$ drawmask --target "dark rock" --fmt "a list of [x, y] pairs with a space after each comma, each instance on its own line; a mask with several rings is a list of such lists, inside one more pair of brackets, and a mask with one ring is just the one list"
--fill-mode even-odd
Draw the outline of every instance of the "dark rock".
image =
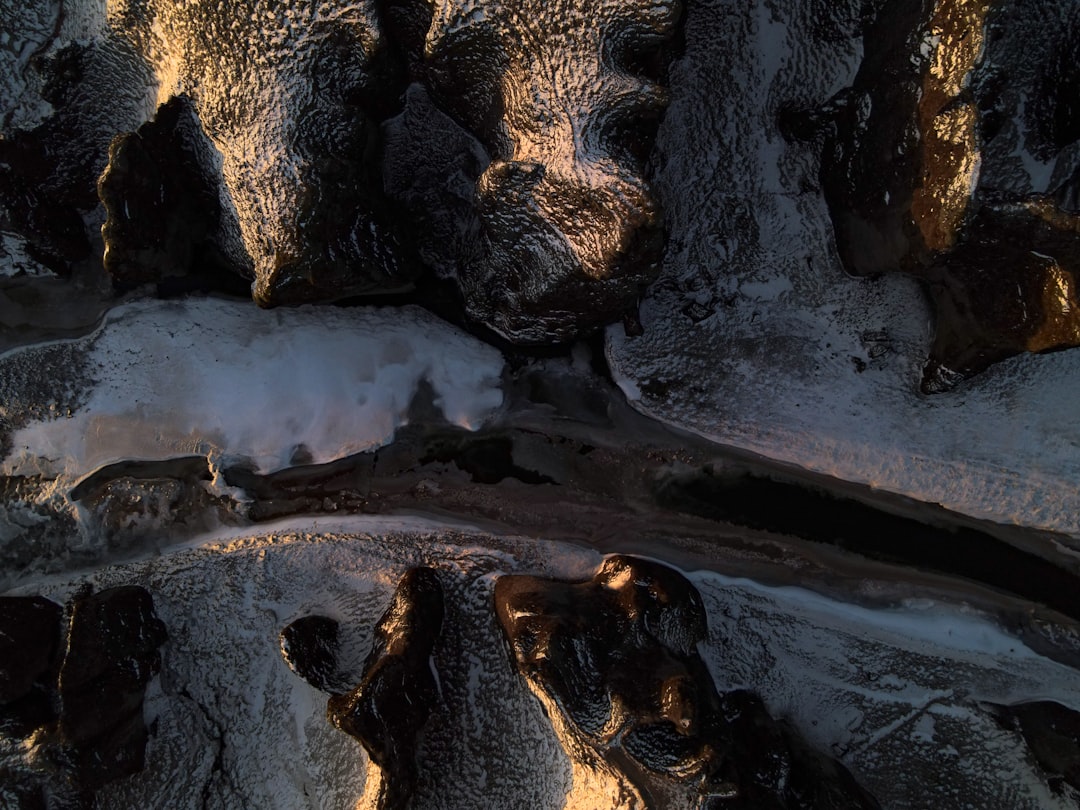
[[1080, 271], [1080, 218], [1061, 211], [1049, 199], [1035, 198], [1011, 205], [984, 205], [971, 218], [955, 249], [948, 256], [928, 266], [921, 276], [927, 280], [936, 305], [937, 323], [929, 364], [924, 377], [924, 389], [937, 390], [951, 373], [966, 376], [980, 371], [992, 363], [1024, 351], [1036, 352], [1080, 346], [1080, 299], [1076, 286]]
[[42, 597], [0, 597], [0, 732], [14, 736], [26, 736], [36, 728], [52, 722], [55, 718], [53, 703], [60, 663], [62, 607]]
[[1018, 730], [1022, 735], [1052, 790], [1059, 795], [1069, 795], [1080, 807], [1080, 713], [1052, 701], [1042, 701], [1009, 706], [994, 706], [994, 711], [1003, 725]]
[[338, 647], [338, 623], [329, 617], [321, 616], [307, 616], [293, 621], [281, 631], [280, 640], [283, 657], [293, 671], [317, 689], [329, 692], [333, 687], [337, 664], [336, 656]]
[[488, 2], [436, 18], [428, 34], [421, 74], [435, 102], [481, 141], [492, 159], [475, 185], [476, 234], [458, 260], [458, 276], [468, 313], [514, 342], [534, 343], [568, 340], [590, 329], [616, 320], [634, 305], [644, 286], [655, 276], [663, 243], [662, 213], [646, 179], [646, 163], [667, 97], [661, 84], [665, 51], [682, 13], [678, 0], [656, 3], [607, 1], [584, 8], [571, 2]]
[[110, 39], [85, 43], [74, 43], [55, 50], [45, 46], [30, 64], [40, 78], [43, 98], [55, 111], [34, 129], [5, 131], [0, 138], [0, 228], [12, 230], [24, 239], [31, 258], [59, 274], [68, 274], [74, 264], [91, 257], [94, 248], [83, 217], [98, 205], [94, 185], [106, 162], [109, 140], [137, 117], [149, 81], [144, 67], [125, 44]]
[[154, 614], [152, 598], [142, 587], [123, 586], [77, 597], [73, 602], [66, 654], [59, 678], [60, 709], [57, 730], [60, 743], [68, 752], [73, 780], [85, 790], [94, 790], [109, 782], [143, 769], [147, 734], [142, 712], [145, 686], [160, 667], [159, 648], [166, 638], [165, 627]]
[[475, 185], [489, 162], [486, 152], [476, 139], [437, 107], [420, 84], [414, 83], [407, 89], [403, 112], [387, 122], [384, 128], [385, 147], [384, 180], [386, 192], [407, 209], [414, 241], [421, 259], [441, 278], [450, 279], [455, 275], [457, 262], [477, 236], [478, 226], [475, 207]]
[[54, 807], [92, 807], [94, 793], [105, 784], [143, 769], [147, 732], [143, 720], [144, 688], [161, 664], [157, 648], [165, 641], [165, 629], [154, 615], [151, 596], [141, 587], [129, 586], [79, 594], [73, 599], [65, 646], [62, 642], [63, 608], [41, 597], [0, 598], [0, 733], [15, 736], [34, 736], [34, 754], [28, 766], [0, 780], [0, 805], [21, 808]]
[[[935, 305], [937, 325], [923, 384], [924, 391], [938, 391], [1012, 354], [1080, 345], [1080, 312], [1075, 285], [1080, 266], [1080, 218], [1056, 201], [1069, 199], [1067, 176], [1079, 161], [1069, 151], [1077, 139], [1080, 118], [1069, 90], [1078, 80], [1074, 58], [1080, 14], [1072, 4], [995, 2], [968, 3], [957, 0], [906, 0], [884, 4], [864, 34], [864, 59], [852, 87], [832, 101], [833, 133], [826, 141], [820, 179], [831, 212], [841, 259], [851, 274], [872, 276], [899, 270], [924, 280]], [[1023, 161], [1059, 161], [1048, 185], [1024, 166]]]
[[530, 485], [553, 484], [558, 483], [548, 475], [515, 464], [513, 439], [511, 435], [478, 435], [474, 432], [449, 429], [441, 432], [433, 431], [420, 459], [420, 464], [429, 464], [433, 462], [454, 463], [457, 468], [469, 474], [474, 483], [495, 484], [508, 478], [513, 478]]
[[605, 560], [591, 581], [566, 583], [525, 576], [504, 576], [495, 583], [495, 605], [498, 619], [509, 640], [515, 666], [550, 703], [571, 738], [569, 747], [625, 782], [647, 807], [668, 807], [841, 808], [878, 807], [841, 765], [809, 751], [794, 733], [771, 720], [758, 698], [743, 692], [720, 697], [696, 645], [706, 637], [706, 614], [699, 594], [681, 574], [662, 564], [616, 555]]
[[98, 194], [108, 214], [101, 231], [105, 244], [104, 267], [120, 289], [152, 282], [162, 287], [182, 285], [208, 288], [221, 287], [245, 290], [249, 286], [231, 271], [241, 269], [240, 259], [229, 250], [239, 237], [234, 222], [227, 222], [221, 203], [219, 189], [220, 180], [214, 163], [213, 148], [202, 132], [189, 99], [176, 96], [157, 109], [156, 117], [133, 133], [118, 136], [109, 147], [109, 162], [98, 182]]
[[7, 810], [46, 810], [47, 805], [43, 791], [39, 785], [12, 772], [0, 769], [0, 808]]
[[416, 755], [419, 735], [439, 697], [431, 656], [440, 633], [444, 614], [443, 593], [436, 573], [427, 567], [407, 571], [395, 591], [391, 604], [375, 628], [372, 649], [365, 663], [361, 683], [349, 693], [332, 696], [328, 702], [327, 716], [334, 725], [361, 742], [380, 774], [377, 802], [381, 808], [404, 808], [414, 792], [417, 778]]
[[752, 808], [786, 808], [790, 810], [842, 810], [846, 808], [875, 808], [879, 806], [875, 799], [863, 789], [839, 762], [810, 748], [795, 730], [771, 717], [760, 698], [751, 692], [735, 691], [723, 695], [722, 710], [734, 741], [731, 755], [744, 787], [740, 802], [729, 806]]

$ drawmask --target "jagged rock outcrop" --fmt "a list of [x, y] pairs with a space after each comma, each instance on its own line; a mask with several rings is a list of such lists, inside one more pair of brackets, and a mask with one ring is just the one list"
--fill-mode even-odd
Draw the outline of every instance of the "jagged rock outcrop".
[[[125, 84], [132, 99], [112, 130], [82, 102], [47, 120], [42, 133], [21, 133], [0, 151], [5, 215], [46, 263], [60, 265], [91, 254], [84, 223], [106, 155], [100, 141], [117, 135], [99, 190], [106, 207], [106, 265], [120, 287], [172, 278], [167, 290], [211, 286], [225, 265], [252, 280], [255, 300], [267, 306], [407, 290], [421, 271], [421, 258], [445, 276], [452, 264], [469, 314], [512, 340], [531, 344], [568, 340], [631, 311], [658, 267], [664, 238], [661, 210], [646, 177], [657, 122], [666, 104], [665, 70], [681, 9], [681, 1], [573, 4], [487, 2], [481, 7], [410, 0], [353, 4], [229, 4], [167, 0], [121, 0], [108, 6], [104, 40], [132, 65], [95, 64], [87, 83], [106, 90], [139, 68], [144, 80]], [[435, 103], [467, 130], [436, 134], [430, 148], [457, 150], [443, 159], [414, 161], [415, 146], [393, 126], [398, 166], [385, 166], [382, 126], [403, 110], [409, 75], [423, 82]], [[94, 41], [62, 53], [77, 68], [99, 47]], [[439, 128], [414, 91], [413, 122]], [[51, 155], [76, 150], [76, 169], [52, 168]], [[132, 133], [129, 122], [157, 106], [155, 118]], [[384, 195], [384, 173], [396, 200]], [[488, 153], [479, 158], [474, 135]], [[52, 190], [47, 205], [37, 195]]]
[[86, 221], [98, 203], [94, 184], [106, 164], [108, 145], [113, 136], [140, 119], [149, 77], [146, 67], [125, 43], [110, 38], [62, 44], [54, 31], [54, 39], [38, 49], [22, 69], [31, 76], [4, 78], [8, 81], [40, 85], [40, 105], [51, 112], [33, 127], [17, 128], [11, 118], [12, 110], [0, 109], [0, 231], [16, 235], [32, 259], [56, 273], [66, 276], [75, 264], [91, 258], [93, 247]]
[[374, 0], [346, 6], [303, 3], [236, 5], [222, 3], [126, 0], [110, 5], [110, 26], [148, 62], [160, 82], [158, 101], [183, 93], [189, 100], [203, 132], [219, 153], [221, 206], [237, 222], [242, 251], [248, 256], [255, 300], [267, 306], [407, 289], [418, 270], [406, 243], [400, 239], [394, 206], [382, 196], [380, 123], [397, 110], [404, 87], [404, 73], [385, 39]]
[[[654, 277], [663, 243], [662, 213], [646, 179], [646, 164], [653, 143], [656, 123], [666, 104], [664, 53], [680, 19], [681, 2], [603, 2], [584, 7], [572, 2], [527, 3], [494, 1], [464, 5], [432, 1], [433, 17], [421, 54], [411, 59], [435, 101], [483, 143], [492, 160], [477, 180], [475, 196], [476, 232], [458, 261], [458, 277], [469, 313], [512, 340], [529, 344], [565, 340], [615, 319], [634, 306], [645, 285]], [[421, 12], [399, 12], [406, 21], [401, 40], [415, 39]]]
[[102, 228], [105, 268], [118, 287], [125, 288], [153, 281], [161, 289], [193, 286], [247, 286], [233, 270], [244, 266], [247, 257], [235, 251], [236, 221], [222, 204], [214, 150], [201, 130], [189, 99], [175, 96], [159, 108], [154, 119], [133, 132], [116, 137], [109, 148], [109, 162], [98, 182], [98, 193], [108, 216]]
[[[372, 648], [365, 662], [360, 683], [348, 692], [331, 695], [327, 705], [328, 721], [362, 744], [375, 767], [369, 771], [363, 804], [389, 810], [407, 807], [416, 788], [418, 738], [440, 696], [432, 657], [442, 626], [444, 613], [443, 590], [434, 569], [416, 567], [406, 572], [397, 586], [390, 605], [374, 629]], [[294, 671], [318, 689], [333, 688], [336, 670], [337, 624], [328, 618], [314, 616], [296, 620], [282, 631], [282, 653]]]
[[148, 733], [142, 713], [146, 686], [161, 667], [159, 648], [166, 640], [165, 626], [155, 615], [151, 595], [139, 586], [119, 586], [94, 593], [88, 590], [75, 596], [69, 606], [70, 616], [65, 633], [62, 607], [40, 597], [0, 599], [0, 653], [5, 653], [0, 669], [0, 734], [34, 739], [25, 770], [12, 771], [13, 795], [27, 796], [32, 803], [45, 795], [51, 808], [72, 801], [88, 803], [95, 792], [108, 783], [143, 770]]
[[317, 689], [329, 691], [334, 688], [337, 668], [338, 622], [326, 616], [306, 616], [293, 621], [281, 631], [280, 640], [282, 654], [286, 662], [294, 672]]
[[1045, 1], [1025, 4], [1003, 0], [904, 0], [883, 4], [864, 33], [864, 60], [852, 86], [831, 102], [836, 108], [821, 167], [822, 186], [833, 218], [839, 252], [847, 270], [861, 276], [901, 270], [924, 280], [936, 307], [936, 331], [923, 381], [924, 391], [936, 391], [1015, 353], [1080, 346], [1080, 314], [1075, 281], [1080, 268], [1080, 209], [1075, 200], [1080, 113], [1073, 93], [1080, 74], [1075, 56], [1080, 28], [1080, 12], [1074, 4]]
[[591, 580], [567, 583], [528, 576], [504, 576], [497, 581], [494, 594], [497, 617], [510, 642], [514, 664], [546, 706], [571, 757], [620, 781], [626, 805], [662, 808], [700, 807], [767, 808], [871, 808], [879, 806], [840, 764], [810, 750], [793, 731], [772, 719], [757, 696], [742, 691], [720, 696], [696, 645], [706, 637], [706, 613], [697, 590], [675, 569], [642, 559], [615, 555], [605, 560]]

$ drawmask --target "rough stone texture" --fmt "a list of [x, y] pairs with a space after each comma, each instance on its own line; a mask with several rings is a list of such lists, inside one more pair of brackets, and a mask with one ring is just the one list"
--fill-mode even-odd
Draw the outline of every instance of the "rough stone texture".
[[93, 247], [83, 217], [96, 206], [95, 183], [105, 164], [109, 140], [141, 117], [149, 79], [141, 62], [126, 44], [108, 38], [76, 42], [53, 48], [63, 27], [63, 11], [54, 32], [33, 51], [34, 56], [21, 66], [24, 82], [30, 73], [40, 88], [40, 100], [51, 113], [33, 127], [21, 128], [10, 117], [11, 110], [0, 109], [0, 230], [15, 233], [32, 259], [57, 272], [67, 274], [74, 263], [90, 257]]
[[220, 154], [222, 208], [237, 219], [243, 251], [250, 257], [254, 297], [262, 305], [287, 304], [407, 288], [417, 269], [396, 233], [395, 209], [381, 194], [380, 122], [397, 111], [405, 77], [382, 33], [374, 1], [338, 7], [327, 4], [259, 2], [241, 5], [213, 2], [188, 3], [157, 0], [148, 3], [131, 1], [111, 4], [109, 23], [149, 64], [160, 82], [159, 103], [180, 92], [188, 96], [204, 133]]
[[1017, 3], [1004, 0], [906, 0], [884, 4], [864, 32], [864, 59], [852, 86], [829, 103], [836, 111], [821, 168], [821, 183], [831, 210], [841, 257], [850, 273], [871, 275], [900, 270], [925, 280], [935, 304], [937, 325], [922, 388], [933, 392], [1015, 353], [1080, 345], [1080, 312], [1075, 285], [1080, 266], [1080, 220], [1074, 198], [1074, 176], [1080, 168], [1080, 116], [1070, 91], [1078, 81], [1075, 54], [1080, 18], [1076, 5], [1056, 2]]
[[[61, 606], [42, 597], [0, 597], [0, 760], [11, 769], [0, 768], [0, 806], [21, 808], [88, 808], [94, 805], [94, 795], [104, 786], [143, 769], [148, 734], [143, 715], [145, 687], [160, 668], [159, 648], [166, 638], [164, 624], [154, 615], [153, 600], [141, 586], [118, 586], [94, 593], [86, 588], [69, 601], [70, 621], [66, 621]], [[11, 756], [22, 747], [25, 758]]]
[[101, 230], [105, 245], [104, 266], [118, 287], [125, 288], [152, 281], [161, 288], [170, 285], [228, 286], [230, 277], [236, 280], [231, 286], [247, 287], [230, 271], [243, 266], [245, 257], [229, 254], [237, 224], [220, 200], [213, 149], [200, 129], [189, 99], [175, 96], [159, 108], [154, 119], [134, 132], [116, 137], [109, 148], [109, 163], [98, 182], [98, 193], [108, 216]]
[[998, 706], [994, 708], [1003, 725], [1016, 730], [1022, 735], [1051, 788], [1055, 794], [1069, 798], [1080, 807], [1080, 713], [1050, 700], [1010, 706]]
[[392, 602], [375, 627], [372, 649], [365, 663], [361, 683], [349, 693], [332, 696], [327, 704], [327, 716], [334, 725], [361, 742], [372, 761], [379, 769], [379, 782], [375, 791], [367, 790], [380, 808], [406, 808], [416, 788], [417, 773], [416, 758], [418, 737], [440, 695], [432, 663], [432, 654], [441, 630], [444, 612], [442, 587], [434, 569], [416, 567], [406, 572], [395, 591]]
[[143, 767], [147, 733], [143, 718], [144, 688], [160, 667], [159, 648], [166, 639], [164, 624], [154, 615], [152, 599], [146, 590], [137, 586], [122, 586], [76, 597], [73, 604], [64, 662], [59, 674], [59, 718], [57, 729], [59, 743], [70, 751], [72, 778], [83, 790], [94, 790], [111, 781], [138, 771]]
[[590, 581], [568, 583], [527, 576], [507, 576], [497, 580], [494, 597], [497, 616], [510, 642], [514, 664], [551, 712], [573, 757], [624, 782], [622, 801], [653, 807], [838, 808], [870, 808], [879, 806], [838, 763], [810, 751], [795, 733], [772, 721], [758, 697], [739, 691], [720, 697], [696, 645], [707, 637], [705, 610], [697, 590], [678, 572], [661, 564], [625, 556], [608, 557]]
[[565, 340], [617, 318], [634, 307], [637, 297], [655, 274], [663, 241], [662, 214], [646, 179], [646, 163], [654, 141], [655, 125], [666, 104], [664, 52], [682, 12], [678, 0], [594, 3], [586, 7], [570, 2], [520, 4], [496, 1], [477, 4], [433, 2], [434, 14], [424, 47], [421, 73], [436, 102], [482, 141], [492, 159], [476, 183], [476, 234], [459, 260], [458, 274], [468, 312], [506, 337], [526, 344]]
[[63, 614], [59, 605], [41, 597], [0, 597], [0, 733], [22, 737], [55, 719], [52, 702], [60, 663], [60, 637]]
[[337, 668], [336, 655], [338, 644], [338, 623], [329, 617], [321, 616], [306, 616], [293, 621], [281, 631], [280, 640], [283, 657], [293, 671], [317, 689], [328, 691], [333, 688]]
[[8, 770], [0, 770], [0, 805], [7, 810], [46, 810], [46, 804], [42, 789], [39, 785], [25, 783]]
[[403, 111], [385, 124], [384, 183], [386, 193], [405, 207], [412, 223], [413, 236], [421, 260], [441, 278], [452, 278], [457, 274], [459, 258], [467, 253], [476, 237], [475, 185], [490, 160], [480, 142], [436, 106], [422, 84], [414, 83], [407, 89]]

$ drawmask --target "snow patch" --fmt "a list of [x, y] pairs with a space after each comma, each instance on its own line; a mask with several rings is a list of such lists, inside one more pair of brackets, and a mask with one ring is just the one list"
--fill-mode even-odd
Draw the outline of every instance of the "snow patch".
[[406, 421], [408, 408], [423, 381], [429, 385], [446, 420], [470, 429], [478, 427], [501, 403], [502, 355], [420, 309], [297, 309], [264, 311], [247, 304], [207, 299], [182, 303], [141, 302], [114, 309], [100, 329], [86, 341], [92, 376], [83, 404], [67, 418], [32, 422], [14, 433], [12, 450], [0, 465], [0, 475], [40, 474], [74, 480], [108, 464], [124, 460], [159, 460], [185, 455], [205, 455], [214, 469], [242, 460], [267, 473], [304, 458], [305, 463], [319, 463], [385, 445]]
[[[910, 278], [858, 279], [845, 274], [837, 257], [830, 214], [816, 185], [821, 162], [815, 145], [780, 139], [775, 118], [784, 108], [810, 109], [853, 81], [861, 48], [857, 26], [825, 47], [818, 37], [818, 14], [760, 0], [740, 6], [710, 0], [688, 7], [686, 57], [673, 67], [670, 107], [658, 135], [663, 168], [655, 182], [665, 207], [669, 244], [661, 274], [641, 305], [642, 336], [628, 337], [618, 327], [607, 330], [607, 354], [613, 377], [640, 412], [715, 442], [818, 473], [898, 493], [979, 518], [1080, 536], [1080, 425], [1073, 415], [1080, 393], [1080, 351], [1011, 358], [943, 395], [920, 396], [919, 383], [930, 342], [932, 313], [920, 285]], [[717, 96], [713, 75], [736, 75]], [[1031, 166], [1033, 187], [1041, 182]]]

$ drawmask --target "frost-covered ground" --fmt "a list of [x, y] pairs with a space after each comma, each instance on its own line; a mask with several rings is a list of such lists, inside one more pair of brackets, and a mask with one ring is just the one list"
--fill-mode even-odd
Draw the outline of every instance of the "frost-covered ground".
[[[402, 571], [418, 563], [437, 567], [448, 597], [448, 624], [435, 656], [444, 701], [425, 732], [418, 807], [597, 807], [596, 796], [573, 792], [571, 765], [543, 712], [511, 667], [491, 610], [492, 583], [500, 571], [586, 578], [601, 558], [597, 550], [461, 527], [453, 520], [297, 517], [286, 523], [214, 532], [179, 546], [169, 532], [172, 502], [139, 515], [155, 544], [115, 549], [87, 535], [72, 490], [104, 467], [196, 457], [215, 475], [228, 466], [264, 473], [322, 463], [386, 445], [409, 420], [412, 403], [429, 398], [441, 420], [473, 430], [504, 406], [505, 363], [499, 352], [416, 307], [264, 309], [208, 297], [177, 302], [136, 301], [114, 308], [90, 335], [29, 345], [0, 355], [0, 518], [1, 581], [61, 601], [81, 585], [142, 584], [169, 631], [162, 674], [151, 684], [145, 711], [153, 729], [146, 771], [102, 791], [102, 807], [351, 807], [364, 794], [364, 750], [325, 721], [325, 698], [288, 669], [278, 650], [278, 632], [296, 617], [321, 612], [341, 622], [347, 668], [357, 677], [375, 626]], [[673, 68], [672, 105], [661, 130], [656, 183], [667, 213], [669, 241], [662, 275], [641, 305], [642, 336], [614, 327], [606, 335], [610, 367], [631, 404], [650, 417], [788, 465], [929, 501], [969, 515], [1080, 536], [1080, 428], [1073, 412], [1080, 395], [1080, 351], [1014, 358], [943, 394], [916, 393], [931, 332], [929, 307], [909, 279], [857, 280], [840, 270], [811, 147], [782, 140], [774, 123], [781, 108], [812, 108], [852, 81], [859, 59], [857, 2], [806, 0], [787, 18], [767, 1], [705, 0], [689, 5], [687, 55]], [[1019, 735], [996, 721], [985, 705], [1049, 699], [1080, 711], [1080, 673], [1053, 659], [1051, 621], [1037, 653], [949, 591], [884, 608], [870, 606], [859, 560], [788, 539], [784, 556], [748, 542], [742, 552], [764, 579], [828, 586], [829, 596], [737, 578], [719, 547], [743, 539], [737, 527], [709, 524], [708, 542], [677, 554], [709, 607], [710, 637], [702, 651], [720, 688], [749, 687], [823, 750], [841, 758], [887, 808], [1051, 808], [1075, 806], [1076, 797], [1051, 794]], [[543, 434], [509, 460], [567, 485], [516, 481], [471, 500], [446, 498], [464, 521], [483, 500], [516, 499], [514, 515], [560, 511], [568, 523], [587, 510], [561, 506], [585, 478], [574, 463], [644, 423], [612, 418], [611, 402], [583, 387], [540, 394], [522, 410], [543, 415], [528, 426], [538, 434], [558, 420], [573, 424], [576, 444]], [[95, 36], [104, 28], [103, 5], [36, 3], [0, 3], [19, 36], [0, 30], [0, 70], [15, 77], [0, 88], [10, 127], [30, 127], [50, 112], [26, 67], [60, 21], [60, 42]], [[669, 537], [679, 531], [673, 515], [632, 504], [604, 537], [605, 548], [666, 554], [652, 532], [662, 521]], [[19, 237], [0, 232], [0, 282], [20, 284], [20, 313], [33, 313], [38, 268]], [[96, 133], [112, 135], [147, 117], [151, 86], [134, 82]], [[148, 481], [120, 482], [110, 497], [144, 507], [174, 482], [166, 464]], [[251, 497], [213, 480], [184, 480], [209, 496]], [[89, 569], [44, 576], [49, 554]], [[825, 573], [804, 561], [842, 557], [845, 573]], [[703, 464], [700, 444], [667, 463]], [[625, 464], [627, 480], [657, 461]], [[594, 373], [578, 349], [576, 374]]]
[[[415, 807], [602, 807], [595, 795], [571, 794], [570, 765], [543, 712], [512, 667], [491, 609], [492, 588], [499, 573], [532, 572], [563, 578], [586, 578], [602, 558], [595, 551], [553, 542], [492, 535], [417, 519], [350, 518], [312, 521], [309, 517], [250, 531], [219, 532], [158, 557], [37, 582], [19, 589], [61, 600], [81, 585], [141, 584], [150, 590], [169, 633], [161, 675], [150, 687], [145, 714], [154, 727], [145, 771], [100, 793], [101, 807], [351, 807], [363, 794], [367, 758], [359, 745], [327, 724], [324, 696], [291, 672], [279, 652], [278, 632], [302, 615], [323, 614], [340, 621], [345, 668], [357, 675], [377, 621], [403, 571], [418, 564], [435, 566], [447, 594], [447, 620], [434, 657], [443, 699], [422, 737], [420, 790]], [[690, 575], [710, 611], [710, 636], [702, 651], [721, 689], [745, 685], [761, 693], [773, 712], [789, 719], [814, 743], [835, 754], [890, 808], [1065, 808], [1069, 800], [1050, 793], [1029, 761], [1019, 735], [997, 726], [981, 704], [1050, 699], [1080, 710], [1080, 673], [1035, 653], [987, 620], [943, 599], [872, 611], [796, 588], [772, 588], [705, 569]]]
[[[914, 280], [896, 276], [877, 281], [847, 277], [840, 267], [818, 178], [817, 146], [783, 139], [775, 121], [784, 109], [814, 109], [850, 83], [862, 57], [855, 3], [771, 4], [710, 0], [688, 6], [686, 57], [673, 68], [671, 105], [660, 131], [658, 186], [666, 209], [669, 243], [660, 279], [652, 286], [640, 310], [644, 335], [629, 338], [618, 325], [608, 331], [608, 355], [617, 380], [641, 412], [717, 441], [831, 476], [911, 496], [975, 516], [1080, 535], [1080, 425], [1072, 414], [1080, 391], [1080, 353], [1014, 357], [945, 393], [927, 396], [917, 393], [931, 334], [931, 312]], [[718, 88], [715, 75], [734, 76]]]
[[[479, 425], [503, 401], [499, 382], [504, 361], [498, 351], [471, 338], [418, 308], [368, 309], [305, 308], [264, 311], [244, 303], [210, 299], [170, 303], [143, 301], [112, 309], [97, 332], [77, 340], [36, 346], [0, 356], [8, 399], [0, 409], [12, 426], [0, 471], [3, 476], [41, 475], [57, 481], [58, 488], [67, 488], [100, 467], [125, 460], [156, 460], [205, 455], [212, 469], [240, 462], [265, 473], [296, 463], [320, 463], [382, 446], [407, 419], [408, 408], [423, 381], [433, 390], [436, 405], [448, 422], [472, 429]], [[50, 377], [37, 387], [38, 401], [30, 381], [40, 374]]]

